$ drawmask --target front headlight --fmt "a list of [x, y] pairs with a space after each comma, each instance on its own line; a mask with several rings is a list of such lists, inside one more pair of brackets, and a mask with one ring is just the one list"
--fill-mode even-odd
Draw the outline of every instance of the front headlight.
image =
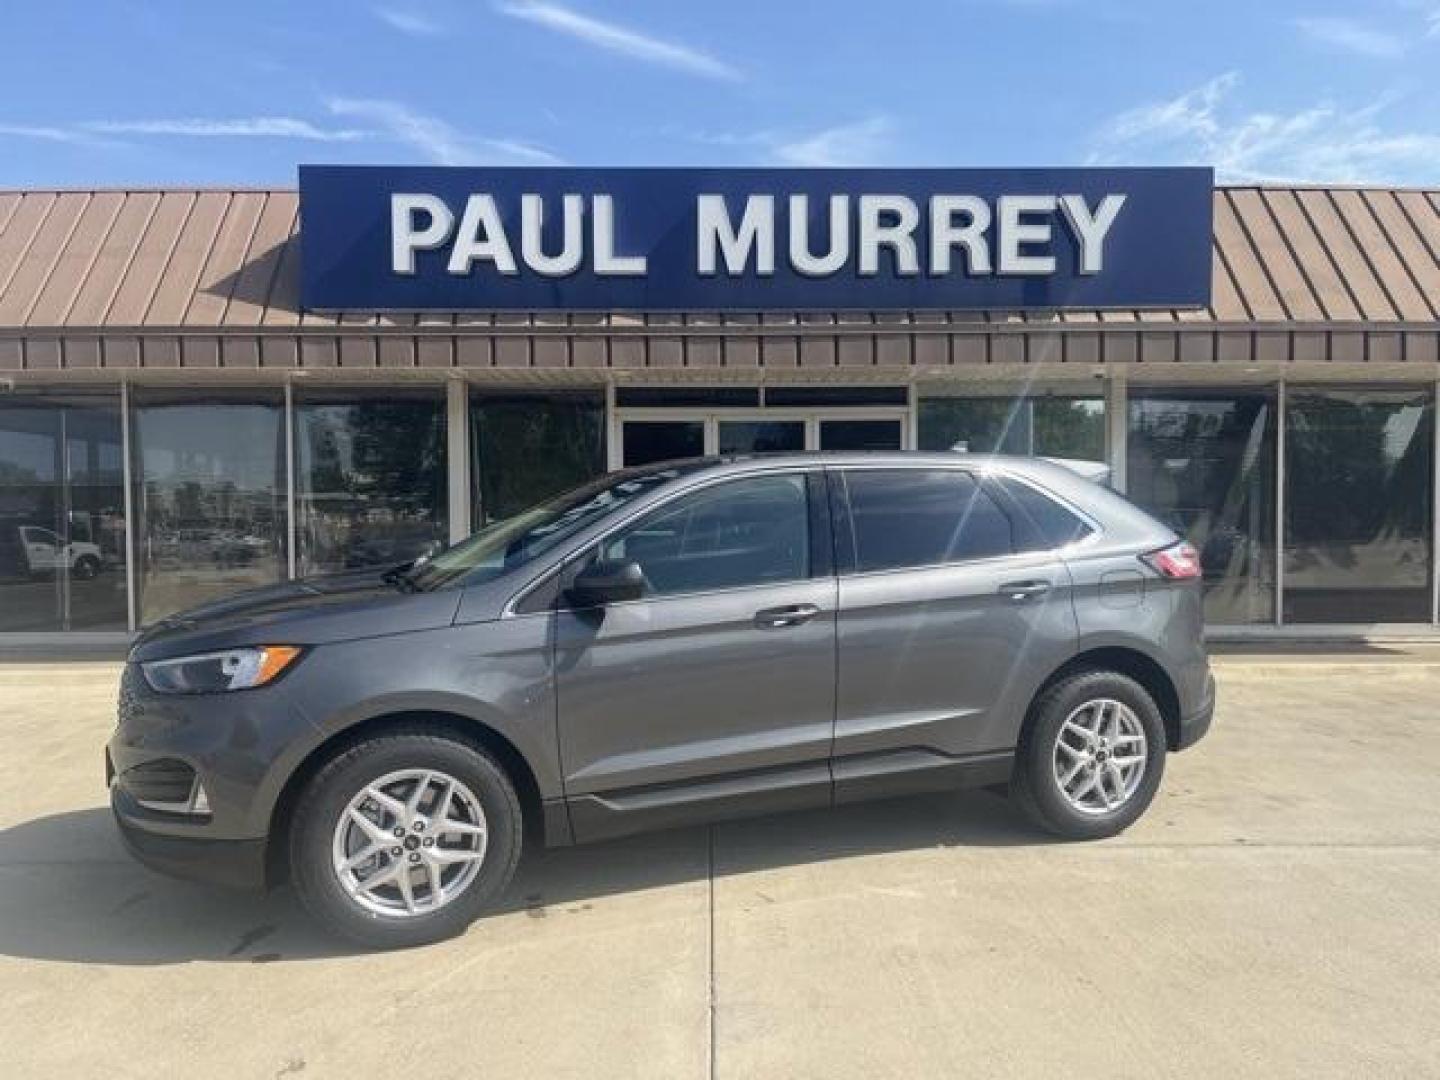
[[298, 658], [302, 650], [294, 646], [258, 646], [240, 648], [173, 659], [143, 663], [141, 667], [147, 682], [158, 693], [197, 694], [249, 689], [262, 686], [272, 681]]

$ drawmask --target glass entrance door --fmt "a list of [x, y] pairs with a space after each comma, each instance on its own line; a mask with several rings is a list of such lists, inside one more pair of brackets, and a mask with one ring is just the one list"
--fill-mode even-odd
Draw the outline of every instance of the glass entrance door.
[[797, 420], [719, 420], [717, 426], [718, 454], [729, 455], [803, 452], [806, 448], [806, 421]]

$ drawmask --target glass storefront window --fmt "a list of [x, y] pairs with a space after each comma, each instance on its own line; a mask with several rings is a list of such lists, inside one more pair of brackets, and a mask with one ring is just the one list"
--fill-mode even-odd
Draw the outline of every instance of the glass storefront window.
[[1274, 557], [1276, 418], [1273, 390], [1153, 391], [1131, 388], [1127, 445], [1127, 497], [1185, 536], [1202, 554], [1206, 621], [1220, 626], [1274, 621]]
[[37, 396], [15, 396], [0, 400], [0, 632], [125, 631], [128, 619], [121, 413], [119, 395], [48, 394]]
[[237, 392], [136, 390], [132, 398], [132, 442], [136, 513], [138, 617], [143, 626], [167, 615], [245, 588], [274, 583], [285, 575], [287, 535], [282, 392], [278, 389]]
[[508, 516], [595, 477], [606, 470], [604, 397], [597, 392], [562, 394], [476, 395], [470, 405], [472, 472], [472, 526], [476, 528]]
[[1105, 461], [1105, 405], [1103, 397], [1040, 396], [1024, 397], [923, 397], [918, 404], [918, 446], [920, 450], [1033, 455], [1095, 461]]
[[1432, 616], [1431, 579], [1433, 565], [1434, 401], [1430, 389], [1291, 388], [1287, 388], [1284, 616], [1289, 623], [1429, 622]]
[[297, 570], [300, 575], [406, 562], [447, 541], [447, 505], [445, 399], [443, 387], [416, 391], [388, 387], [384, 391], [320, 389], [297, 392], [294, 400]]

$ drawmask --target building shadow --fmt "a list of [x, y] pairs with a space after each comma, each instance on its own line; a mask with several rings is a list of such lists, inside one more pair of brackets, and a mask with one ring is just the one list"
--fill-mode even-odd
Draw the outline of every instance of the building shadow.
[[[98, 807], [39, 817], [0, 832], [0, 955], [59, 962], [157, 966], [195, 962], [290, 962], [346, 955], [361, 951], [327, 934], [310, 920], [289, 887], [263, 893], [228, 891], [166, 878], [139, 865], [123, 850], [108, 808]], [[548, 909], [587, 904], [601, 898], [787, 866], [925, 848], [1013, 846], [1048, 842], [1028, 826], [1003, 798], [983, 791], [929, 795], [639, 836], [598, 844], [528, 852], [497, 913], [543, 917]]]

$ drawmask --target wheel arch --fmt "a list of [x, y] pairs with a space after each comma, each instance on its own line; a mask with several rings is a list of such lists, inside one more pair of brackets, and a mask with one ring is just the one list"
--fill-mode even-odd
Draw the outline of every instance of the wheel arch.
[[[1049, 688], [1064, 679], [1085, 671], [1114, 671], [1134, 679], [1151, 695], [1160, 711], [1164, 725], [1169, 749], [1175, 749], [1180, 740], [1181, 709], [1178, 691], [1172, 678], [1159, 661], [1141, 649], [1122, 644], [1107, 644], [1092, 647], [1078, 654], [1059, 667], [1040, 685], [1031, 701], [1031, 708]], [[1031, 721], [1027, 712], [1026, 725]]]
[[311, 748], [285, 782], [271, 812], [267, 834], [266, 883], [273, 886], [288, 878], [287, 842], [296, 804], [305, 785], [328, 761], [363, 739], [391, 730], [417, 725], [439, 730], [479, 746], [493, 755], [514, 784], [521, 806], [526, 839], [537, 843], [564, 842], [547, 836], [545, 809], [534, 769], [512, 742], [494, 728], [472, 717], [439, 709], [407, 709], [381, 713], [347, 726]]

